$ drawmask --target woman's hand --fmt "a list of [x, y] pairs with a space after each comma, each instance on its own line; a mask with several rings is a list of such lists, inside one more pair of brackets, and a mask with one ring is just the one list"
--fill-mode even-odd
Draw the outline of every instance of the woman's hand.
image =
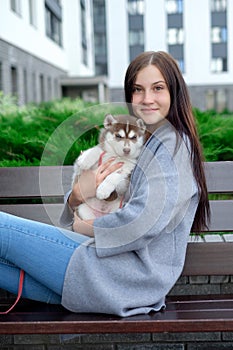
[[77, 232], [84, 235], [91, 237], [94, 237], [93, 224], [93, 220], [81, 220], [79, 216], [74, 211], [74, 218], [73, 227], [73, 231]]
[[123, 163], [119, 162], [112, 164], [115, 158], [111, 158], [102, 164], [95, 170], [87, 170], [83, 171], [79, 178], [79, 180], [74, 186], [68, 200], [69, 205], [74, 211], [74, 208], [83, 202], [87, 199], [95, 196], [97, 188], [100, 184], [108, 175], [122, 167]]

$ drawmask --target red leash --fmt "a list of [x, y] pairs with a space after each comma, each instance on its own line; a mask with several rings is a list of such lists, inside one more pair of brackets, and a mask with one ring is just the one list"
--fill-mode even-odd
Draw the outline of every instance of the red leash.
[[7, 314], [14, 308], [20, 299], [20, 298], [22, 294], [23, 285], [24, 279], [24, 274], [25, 274], [23, 270], [20, 270], [19, 284], [18, 289], [18, 293], [17, 298], [13, 305], [7, 310], [3, 312], [0, 312], [0, 315]]
[[103, 156], [105, 155], [106, 151], [103, 151], [100, 155], [98, 162], [98, 166], [100, 166], [101, 165], [103, 160]]

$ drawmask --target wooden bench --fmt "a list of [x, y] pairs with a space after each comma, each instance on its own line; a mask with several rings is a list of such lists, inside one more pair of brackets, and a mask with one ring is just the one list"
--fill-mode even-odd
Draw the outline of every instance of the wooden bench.
[[[22, 300], [10, 314], [0, 316], [0, 334], [50, 334], [113, 333], [202, 332], [233, 331], [233, 294], [221, 294], [217, 295], [200, 295], [168, 296], [167, 301], [167, 307], [165, 311], [125, 318], [101, 314], [80, 314], [72, 313], [59, 306], [48, 305], [41, 303]], [[0, 210], [27, 218], [57, 225], [59, 215], [63, 205], [63, 194], [69, 189], [72, 171], [72, 167], [66, 166], [64, 167], [38, 167], [0, 168]], [[206, 276], [233, 275], [233, 242], [206, 242], [202, 243], [194, 241], [188, 244], [187, 255], [182, 276]], [[209, 193], [233, 194], [233, 162], [214, 162], [205, 164]], [[225, 200], [211, 200], [211, 206], [212, 218], [209, 232], [220, 232], [225, 233], [233, 232], [233, 200], [227, 194]], [[7, 303], [4, 299], [1, 303], [2, 308], [6, 309]]]

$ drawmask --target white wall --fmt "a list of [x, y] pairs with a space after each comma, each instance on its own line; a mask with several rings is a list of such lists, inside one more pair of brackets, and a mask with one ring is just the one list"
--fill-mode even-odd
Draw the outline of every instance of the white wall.
[[145, 33], [145, 51], [166, 51], [166, 30], [167, 24], [166, 20], [165, 5], [164, 0], [146, 0], [145, 5], [144, 29]]
[[66, 57], [64, 50], [47, 37], [45, 33], [45, 23], [44, 0], [39, 0], [35, 1], [37, 18], [37, 24], [36, 28], [29, 23], [29, 14], [28, 1], [21, 1], [21, 9], [22, 11], [21, 16], [18, 15], [10, 9], [10, 0], [1, 0], [0, 21], [0, 38], [36, 56], [41, 59], [46, 61], [62, 69], [67, 70], [68, 67]]
[[185, 53], [184, 51], [185, 72], [184, 76], [187, 83], [194, 84], [200, 82], [200, 77], [204, 82], [209, 74], [210, 68], [211, 53], [210, 34], [210, 19], [209, 0], [196, 0], [194, 1], [184, 1], [184, 15], [183, 19], [184, 31], [184, 45]]
[[94, 65], [94, 51], [93, 34], [92, 11], [91, 0], [86, 1], [87, 25], [87, 40], [88, 66], [84, 65], [82, 61], [82, 54], [81, 31], [81, 13], [80, 8], [79, 1], [75, 0], [63, 0], [63, 24], [65, 29], [64, 32], [64, 48], [66, 52], [68, 64], [69, 72], [69, 76], [93, 76], [95, 68]]
[[110, 88], [118, 87], [122, 87], [124, 83], [124, 78], [127, 67], [129, 62], [128, 43], [128, 22], [127, 11], [126, 7], [127, 1], [123, 0], [106, 0], [106, 10], [107, 32], [108, 61], [109, 83]]

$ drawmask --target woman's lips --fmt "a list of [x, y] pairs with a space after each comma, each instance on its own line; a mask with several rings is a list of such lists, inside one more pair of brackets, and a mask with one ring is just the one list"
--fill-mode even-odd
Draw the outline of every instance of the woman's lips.
[[158, 108], [144, 108], [140, 110], [142, 111], [140, 112], [147, 113], [152, 113], [158, 111]]

